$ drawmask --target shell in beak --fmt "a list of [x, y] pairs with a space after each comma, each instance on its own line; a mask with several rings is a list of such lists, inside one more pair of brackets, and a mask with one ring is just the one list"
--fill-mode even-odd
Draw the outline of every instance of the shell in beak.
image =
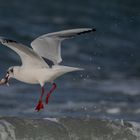
[[6, 83], [9, 87], [9, 82], [8, 84], [10, 77], [11, 76], [7, 73], [5, 77], [6, 78], [4, 78], [0, 81], [0, 85], [5, 85]]

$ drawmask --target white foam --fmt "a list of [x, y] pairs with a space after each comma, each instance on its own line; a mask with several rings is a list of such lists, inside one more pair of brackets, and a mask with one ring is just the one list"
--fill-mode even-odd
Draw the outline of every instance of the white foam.
[[138, 140], [140, 139], [140, 123], [136, 122], [129, 122], [131, 123], [133, 127], [131, 128], [130, 129], [135, 136], [136, 136]]
[[120, 109], [118, 108], [110, 108], [112, 109], [108, 109], [107, 112], [107, 113], [114, 114], [120, 113]]
[[135, 95], [139, 95], [140, 94], [139, 90], [140, 92], [140, 80], [131, 79], [126, 81], [127, 80], [122, 80], [123, 79], [119, 80], [115, 80], [117, 81], [113, 80], [110, 80], [101, 82], [100, 85], [102, 88], [100, 89], [106, 92], [112, 92], [116, 91], [121, 92], [125, 94], [133, 96]]
[[45, 118], [43, 119], [48, 120], [54, 122], [59, 123], [59, 120], [56, 118]]
[[12, 125], [8, 122], [4, 120], [0, 120], [0, 140], [16, 140], [15, 133], [15, 129], [13, 125]]

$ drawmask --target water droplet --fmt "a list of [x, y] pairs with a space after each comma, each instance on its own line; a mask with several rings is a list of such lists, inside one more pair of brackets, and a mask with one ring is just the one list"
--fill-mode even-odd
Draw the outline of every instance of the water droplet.
[[99, 66], [96, 68], [99, 70], [101, 70], [101, 67]]

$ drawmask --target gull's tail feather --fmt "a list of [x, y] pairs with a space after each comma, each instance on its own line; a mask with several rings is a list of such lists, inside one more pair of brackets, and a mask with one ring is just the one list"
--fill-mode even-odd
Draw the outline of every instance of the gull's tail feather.
[[52, 68], [53, 74], [52, 78], [53, 80], [59, 77], [60, 76], [70, 72], [76, 71], [85, 70], [83, 68], [79, 68], [66, 66], [58, 65], [54, 65]]
[[62, 71], [67, 72], [77, 71], [84, 70], [83, 68], [72, 67], [59, 65], [54, 65], [53, 67], [54, 69]]
[[81, 68], [73, 67], [74, 71], [81, 71], [85, 69], [83, 68]]

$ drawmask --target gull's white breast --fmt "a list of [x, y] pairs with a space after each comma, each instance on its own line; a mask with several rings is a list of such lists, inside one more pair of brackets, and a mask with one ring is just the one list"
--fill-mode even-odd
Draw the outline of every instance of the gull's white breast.
[[22, 67], [17, 71], [14, 73], [14, 77], [12, 77], [20, 81], [27, 83], [34, 84], [38, 84], [38, 83], [42, 85], [46, 82], [53, 82], [53, 80], [54, 80], [58, 77], [66, 73], [74, 71], [80, 70], [82, 69], [71, 67], [57, 65], [55, 65], [51, 68], [22, 68]]
[[21, 68], [18, 72], [14, 73], [14, 78], [18, 80], [23, 82], [32, 84], [36, 84], [47, 81], [52, 74], [51, 75], [52, 71], [51, 73], [50, 68]]

